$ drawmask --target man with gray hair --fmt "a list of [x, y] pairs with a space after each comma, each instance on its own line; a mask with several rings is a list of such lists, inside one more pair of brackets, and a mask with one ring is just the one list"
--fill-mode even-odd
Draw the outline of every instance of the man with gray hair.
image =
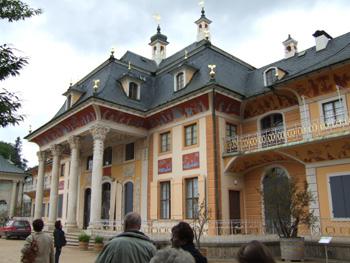
[[131, 263], [148, 263], [155, 254], [156, 253], [156, 249], [152, 242], [144, 233], [140, 232], [141, 224], [141, 218], [139, 214], [135, 212], [131, 212], [126, 215], [124, 219], [124, 232], [118, 235], [109, 242], [104, 248], [97, 258], [95, 263], [112, 263], [116, 262]]
[[188, 252], [180, 248], [164, 248], [166, 249], [159, 250], [156, 254], [151, 260], [150, 263], [195, 263], [195, 260], [192, 255]]

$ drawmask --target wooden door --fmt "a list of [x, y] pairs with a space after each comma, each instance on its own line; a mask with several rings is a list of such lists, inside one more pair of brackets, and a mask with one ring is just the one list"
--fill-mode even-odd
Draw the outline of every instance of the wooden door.
[[229, 205], [230, 225], [230, 231], [232, 234], [236, 234], [241, 232], [240, 225], [241, 227], [240, 221], [241, 217], [240, 208], [240, 191], [229, 190]]

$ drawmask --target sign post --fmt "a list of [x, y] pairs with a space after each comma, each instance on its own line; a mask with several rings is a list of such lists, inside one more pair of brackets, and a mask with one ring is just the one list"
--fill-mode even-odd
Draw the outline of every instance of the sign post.
[[325, 248], [326, 263], [328, 263], [328, 252], [327, 245], [331, 242], [332, 238], [333, 237], [321, 237], [319, 241], [317, 242], [320, 244], [324, 244]]

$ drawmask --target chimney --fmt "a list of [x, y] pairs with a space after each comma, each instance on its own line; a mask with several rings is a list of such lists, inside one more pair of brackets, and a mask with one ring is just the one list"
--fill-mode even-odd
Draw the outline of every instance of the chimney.
[[327, 47], [328, 43], [332, 38], [330, 35], [323, 30], [318, 30], [312, 35], [315, 37], [316, 45], [316, 51], [319, 51], [325, 49]]
[[287, 39], [281, 43], [285, 46], [284, 47], [285, 57], [286, 59], [291, 57], [295, 55], [297, 52], [297, 46], [298, 42], [292, 38], [290, 34], [289, 34]]

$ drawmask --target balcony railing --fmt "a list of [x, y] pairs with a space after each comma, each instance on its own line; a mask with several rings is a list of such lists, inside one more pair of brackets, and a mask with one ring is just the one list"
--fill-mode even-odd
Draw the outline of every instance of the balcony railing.
[[[36, 191], [36, 182], [35, 184], [31, 183], [32, 184], [25, 184], [23, 188], [25, 193], [26, 191], [27, 193], [30, 192]], [[44, 180], [44, 190], [49, 189], [51, 185], [50, 180], [46, 180], [45, 182]]]
[[[237, 235], [246, 236], [263, 236], [268, 239], [270, 237], [277, 237], [277, 232], [272, 223], [265, 222], [260, 219], [236, 219], [234, 220], [209, 220], [205, 227], [204, 227], [203, 240], [212, 241], [219, 236], [221, 240], [235, 240]], [[342, 237], [349, 236], [350, 232], [350, 221], [338, 221], [328, 218], [321, 218], [316, 221], [314, 225], [310, 228], [304, 225], [299, 225], [299, 234], [302, 236], [318, 237], [322, 235], [337, 237]], [[152, 237], [153, 240], [170, 240], [171, 230], [173, 226], [180, 222], [180, 220], [150, 220], [148, 221], [143, 221], [142, 224], [141, 231]], [[119, 220], [101, 220], [99, 223], [100, 227], [94, 229], [92, 234], [112, 237], [124, 231], [123, 222]], [[193, 225], [193, 221], [188, 220], [189, 225]]]
[[279, 147], [286, 145], [300, 144], [301, 143], [314, 140], [341, 135], [350, 134], [350, 113], [339, 116], [335, 116], [331, 119], [328, 118], [325, 123], [323, 115], [320, 119], [313, 120], [304, 124], [300, 122], [286, 127], [279, 127], [263, 130], [263, 131], [250, 134], [239, 135], [225, 139], [224, 145], [226, 154], [234, 153], [251, 152], [263, 150], [268, 148]]

